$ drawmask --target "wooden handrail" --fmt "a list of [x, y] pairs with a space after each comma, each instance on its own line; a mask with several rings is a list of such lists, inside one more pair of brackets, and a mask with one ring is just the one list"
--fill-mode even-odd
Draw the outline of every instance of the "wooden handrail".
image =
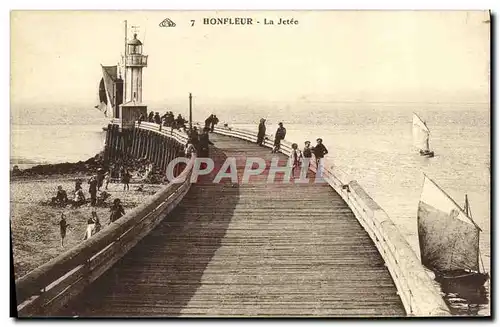
[[[425, 316], [447, 316], [451, 315], [447, 306], [413, 250], [389, 217], [385, 212], [363, 189], [356, 181], [349, 180], [347, 174], [342, 178], [333, 170], [329, 167], [328, 160], [324, 160], [322, 172], [322, 176], [337, 193], [341, 196], [351, 209], [360, 223], [372, 239], [385, 262], [398, 291], [400, 297], [408, 315]], [[257, 138], [256, 133], [231, 127], [227, 128], [215, 127], [214, 132], [224, 135], [255, 142]], [[291, 155], [291, 142], [283, 139], [280, 152], [286, 155]], [[310, 169], [316, 173], [317, 168], [315, 160], [311, 161]], [[270, 140], [266, 140], [263, 145], [272, 148], [274, 143]]]

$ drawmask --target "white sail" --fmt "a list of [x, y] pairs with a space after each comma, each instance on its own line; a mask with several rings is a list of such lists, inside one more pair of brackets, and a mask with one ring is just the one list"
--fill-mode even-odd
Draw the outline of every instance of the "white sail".
[[463, 270], [479, 271], [479, 235], [480, 229], [455, 201], [450, 197], [438, 186], [432, 180], [425, 176], [424, 183], [418, 209], [418, 230], [421, 258], [423, 265], [432, 270], [444, 271]]
[[430, 132], [428, 128], [424, 122], [414, 113], [413, 116], [413, 123], [412, 127], [413, 137], [413, 143], [416, 148], [420, 150], [427, 151], [429, 151], [429, 136]]

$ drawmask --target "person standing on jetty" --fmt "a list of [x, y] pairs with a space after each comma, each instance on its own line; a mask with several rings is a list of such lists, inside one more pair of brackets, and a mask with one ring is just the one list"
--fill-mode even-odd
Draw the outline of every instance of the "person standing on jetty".
[[124, 215], [125, 215], [124, 209], [121, 203], [120, 199], [116, 198], [113, 202], [113, 204], [110, 210], [111, 211], [110, 218], [110, 223], [113, 223]]
[[212, 115], [212, 119], [210, 125], [210, 132], [214, 133], [214, 126], [218, 124], [219, 120], [216, 115]]
[[215, 115], [211, 114], [205, 121], [205, 128], [208, 128], [206, 129], [210, 128], [211, 122], [212, 124], [213, 116]]
[[277, 125], [279, 125], [275, 135], [274, 147], [272, 151], [272, 153], [276, 153], [280, 150], [281, 142], [285, 137], [286, 135], [286, 130], [283, 126], [283, 123], [281, 122]]
[[263, 142], [265, 137], [266, 128], [265, 123], [266, 120], [263, 118], [261, 118], [260, 121], [258, 128], [257, 140], [257, 144], [260, 146], [263, 146]]
[[100, 231], [101, 227], [97, 214], [95, 210], [92, 210], [91, 215], [91, 216], [87, 221], [87, 227], [84, 239], [85, 240], [89, 239], [99, 231]]
[[67, 224], [66, 219], [64, 213], [61, 213], [61, 217], [59, 223], [60, 229], [61, 243], [61, 247], [64, 247], [64, 240], [66, 235], [67, 229], [70, 225], [71, 224]]
[[198, 156], [201, 157], [205, 157], [205, 158], [209, 157], [209, 144], [212, 145], [214, 144], [209, 140], [209, 136], [208, 131], [209, 133], [209, 129], [207, 126], [203, 131], [199, 138], [199, 147]]
[[290, 163], [292, 167], [292, 178], [295, 178], [295, 171], [298, 169], [300, 170], [301, 165], [303, 156], [300, 150], [298, 150], [298, 145], [294, 142], [292, 145], [292, 151], [290, 155]]
[[323, 146], [322, 140], [323, 139], [319, 138], [317, 140], [317, 145], [312, 149], [316, 159], [316, 164], [318, 169], [320, 164], [320, 163], [326, 154], [328, 154], [328, 151], [324, 145]]

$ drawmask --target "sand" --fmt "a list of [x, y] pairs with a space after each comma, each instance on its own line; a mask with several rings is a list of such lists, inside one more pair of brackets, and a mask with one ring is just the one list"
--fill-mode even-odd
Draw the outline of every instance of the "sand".
[[[11, 181], [11, 220], [12, 248], [14, 263], [14, 271], [16, 279], [68, 250], [83, 241], [88, 219], [91, 215], [92, 208], [89, 203], [74, 209], [69, 205], [64, 208], [51, 206], [43, 203], [49, 201], [57, 192], [57, 186], [61, 185], [68, 193], [68, 197], [72, 198], [76, 178], [80, 178], [84, 181], [82, 185], [86, 198], [90, 198], [87, 181], [91, 176], [71, 175], [51, 176], [46, 178], [38, 176], [31, 178], [24, 178]], [[129, 191], [124, 191], [122, 184], [110, 183], [107, 190], [112, 196], [106, 200], [107, 206], [95, 208], [103, 229], [108, 227], [111, 201], [119, 197], [126, 212], [130, 210], [158, 191], [163, 185], [145, 184], [142, 192], [136, 190], [139, 184], [131, 182]], [[61, 213], [65, 214], [69, 225], [63, 248], [61, 244], [59, 222]]]

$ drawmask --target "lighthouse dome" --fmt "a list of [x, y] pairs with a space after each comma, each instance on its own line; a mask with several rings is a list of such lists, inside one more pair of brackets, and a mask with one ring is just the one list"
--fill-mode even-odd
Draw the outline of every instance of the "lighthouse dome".
[[134, 38], [128, 42], [128, 45], [142, 45], [141, 41], [137, 39], [137, 34], [134, 34]]

